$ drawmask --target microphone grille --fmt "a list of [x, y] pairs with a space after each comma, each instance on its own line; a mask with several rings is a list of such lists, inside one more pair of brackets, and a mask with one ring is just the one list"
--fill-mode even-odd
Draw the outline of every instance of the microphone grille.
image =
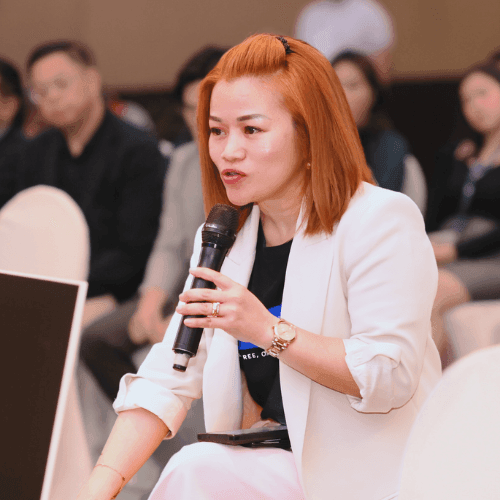
[[207, 218], [202, 231], [202, 241], [205, 243], [215, 243], [229, 248], [233, 243], [235, 239], [239, 220], [239, 211], [233, 207], [223, 204], [215, 204], [212, 208]]
[[239, 218], [239, 211], [233, 207], [223, 204], [217, 204], [212, 207], [205, 223], [212, 224], [216, 224], [224, 227], [231, 231], [236, 232], [238, 224]]

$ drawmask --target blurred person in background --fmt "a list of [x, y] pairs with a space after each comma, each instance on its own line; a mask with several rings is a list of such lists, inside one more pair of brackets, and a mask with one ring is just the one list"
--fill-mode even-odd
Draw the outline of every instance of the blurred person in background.
[[199, 86], [201, 81], [216, 64], [226, 49], [207, 47], [198, 52], [186, 62], [179, 74], [174, 93], [181, 103], [181, 113], [193, 139], [174, 150], [164, 185], [164, 201], [159, 233], [148, 261], [145, 277], [137, 296], [120, 305], [112, 312], [96, 321], [82, 333], [81, 357], [111, 401], [116, 397], [121, 377], [127, 373], [137, 371], [132, 359], [132, 354], [143, 346], [161, 342], [179, 294], [187, 277], [195, 233], [204, 220], [203, 198], [201, 188], [201, 177], [197, 145], [196, 114]]
[[393, 128], [384, 106], [383, 88], [371, 61], [367, 57], [355, 52], [344, 52], [333, 59], [332, 64], [342, 85], [356, 123], [367, 162], [379, 186], [396, 191], [402, 190], [405, 173], [405, 164], [410, 161], [416, 162], [406, 139]]
[[0, 159], [12, 145], [17, 143], [21, 137], [25, 106], [24, 101], [23, 87], [20, 74], [14, 65], [0, 58]]
[[125, 123], [106, 110], [102, 89], [102, 82], [92, 52], [80, 43], [71, 41], [56, 41], [41, 45], [32, 52], [28, 60], [27, 69], [32, 97], [45, 121], [53, 127], [27, 143], [2, 166], [11, 175], [11, 196], [24, 189], [39, 184], [55, 186], [65, 191], [78, 203], [84, 214], [89, 227], [91, 250], [88, 297], [84, 315], [84, 324], [121, 301], [131, 298], [142, 280], [147, 260], [157, 232], [162, 200], [162, 188], [165, 172], [165, 162], [158, 149], [157, 142], [147, 134]]
[[443, 325], [443, 315], [453, 307], [471, 300], [500, 299], [500, 205], [499, 201], [500, 185], [500, 115], [500, 61], [492, 57], [488, 61], [470, 68], [460, 83], [459, 92], [462, 113], [468, 128], [459, 139], [446, 146], [438, 153], [432, 181], [430, 185], [428, 210], [426, 223], [440, 269], [438, 290], [433, 313], [433, 327], [435, 339], [442, 354], [446, 351], [447, 342]]
[[392, 62], [392, 50], [394, 43], [394, 29], [390, 14], [375, 0], [322, 0], [312, 2], [303, 9], [297, 19], [295, 29], [295, 36], [309, 43], [323, 53], [327, 59], [332, 60], [339, 54], [346, 51], [351, 51], [367, 55], [372, 61], [380, 79], [384, 82], [389, 81]]

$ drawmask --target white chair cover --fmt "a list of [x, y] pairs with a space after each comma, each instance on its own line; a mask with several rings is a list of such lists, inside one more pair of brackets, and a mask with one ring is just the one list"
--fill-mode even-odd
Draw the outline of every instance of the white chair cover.
[[69, 195], [58, 189], [47, 186], [36, 186], [20, 192], [6, 204], [0, 212], [0, 260], [2, 269], [59, 278], [83, 280], [87, 280], [90, 252], [89, 234], [85, 218], [79, 207]]
[[405, 169], [402, 192], [411, 198], [417, 205], [423, 215], [425, 215], [427, 200], [427, 183], [421, 166], [416, 158], [412, 155], [407, 155], [404, 163]]
[[399, 500], [469, 500], [474, 499], [491, 500], [500, 498], [500, 432], [499, 427], [500, 405], [500, 345], [478, 351], [458, 361], [446, 371], [443, 378], [431, 395], [418, 416], [409, 439], [403, 465]]
[[[69, 195], [58, 189], [47, 186], [36, 186], [20, 192], [0, 210], [0, 269], [38, 275], [42, 277], [86, 280], [88, 275], [90, 252], [89, 232], [85, 217], [76, 203]], [[58, 449], [54, 476], [50, 499], [75, 499], [81, 487], [91, 473], [92, 465], [84, 429], [75, 375], [73, 375], [71, 386], [64, 414], [63, 431]]]

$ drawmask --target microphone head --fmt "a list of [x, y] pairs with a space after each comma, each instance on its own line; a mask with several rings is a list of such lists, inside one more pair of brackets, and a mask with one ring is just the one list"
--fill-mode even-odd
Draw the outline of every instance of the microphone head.
[[202, 229], [202, 243], [213, 243], [228, 249], [231, 247], [235, 240], [239, 219], [239, 211], [233, 207], [223, 204], [215, 204], [212, 208]]

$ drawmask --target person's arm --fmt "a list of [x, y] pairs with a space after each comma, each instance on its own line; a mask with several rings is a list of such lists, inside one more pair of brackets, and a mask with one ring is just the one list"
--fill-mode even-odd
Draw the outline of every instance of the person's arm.
[[148, 260], [145, 276], [140, 289], [141, 298], [136, 311], [130, 322], [129, 330], [132, 340], [137, 343], [143, 342], [148, 340], [152, 343], [160, 341], [169, 322], [169, 318], [163, 319], [162, 310], [167, 300], [177, 301], [177, 297], [188, 274], [189, 264], [193, 249], [193, 243], [196, 231], [204, 219], [203, 200], [201, 190], [200, 170], [197, 149], [195, 143], [188, 143], [176, 149], [173, 154], [164, 187], [163, 209], [160, 222], [160, 228], [151, 254]]
[[0, 158], [0, 209], [16, 194], [22, 189], [18, 180], [18, 179], [23, 160], [22, 149], [25, 145], [25, 139], [19, 138], [18, 140], [10, 144], [3, 149]]
[[453, 149], [450, 147], [445, 147], [437, 153], [432, 176], [429, 186], [427, 211], [426, 212], [426, 228], [428, 232], [436, 231], [448, 218], [455, 214], [458, 209], [459, 197], [449, 191], [448, 184], [449, 178], [460, 177], [465, 178], [465, 167], [463, 167], [463, 171], [459, 171], [460, 165], [455, 162], [453, 158]]
[[[370, 204], [366, 203], [355, 215], [349, 215], [349, 220], [340, 224], [335, 237], [345, 239], [345, 252], [339, 252], [343, 261], [342, 268], [347, 280], [346, 289], [351, 331], [349, 339], [335, 338], [335, 324], [331, 325], [330, 335], [321, 336], [298, 328], [297, 340], [280, 355], [282, 361], [314, 381], [351, 397], [351, 405], [360, 412], [386, 412], [403, 405], [410, 399], [417, 387], [430, 334], [430, 317], [437, 284], [437, 270], [430, 243], [425, 234], [422, 217], [416, 206], [404, 195], [395, 193], [382, 196], [393, 201], [380, 204], [381, 195]], [[272, 327], [276, 321], [255, 296], [244, 287], [235, 283], [227, 277], [208, 269], [191, 269], [191, 274], [214, 282], [220, 290], [187, 290], [179, 298], [183, 302], [176, 310], [183, 315], [210, 315], [212, 305], [200, 301], [220, 302], [221, 317], [192, 318], [184, 320], [189, 327], [220, 328], [242, 341], [250, 342], [264, 349], [271, 347]]]
[[498, 227], [480, 236], [473, 238], [471, 238], [458, 244], [456, 248], [456, 256], [462, 258], [475, 258], [491, 254], [500, 250], [500, 229]]
[[102, 453], [89, 479], [78, 495], [77, 500], [110, 500], [114, 498], [128, 481], [134, 476], [155, 450], [168, 433], [168, 428], [157, 416], [144, 409], [134, 409], [121, 412], [118, 417]]
[[140, 344], [145, 342], [156, 343], [152, 341], [161, 341], [160, 335], [165, 333], [166, 326], [162, 314], [163, 307], [168, 297], [165, 291], [159, 288], [152, 287], [141, 289], [141, 296], [136, 310], [129, 323], [128, 329], [130, 338], [135, 344]]

